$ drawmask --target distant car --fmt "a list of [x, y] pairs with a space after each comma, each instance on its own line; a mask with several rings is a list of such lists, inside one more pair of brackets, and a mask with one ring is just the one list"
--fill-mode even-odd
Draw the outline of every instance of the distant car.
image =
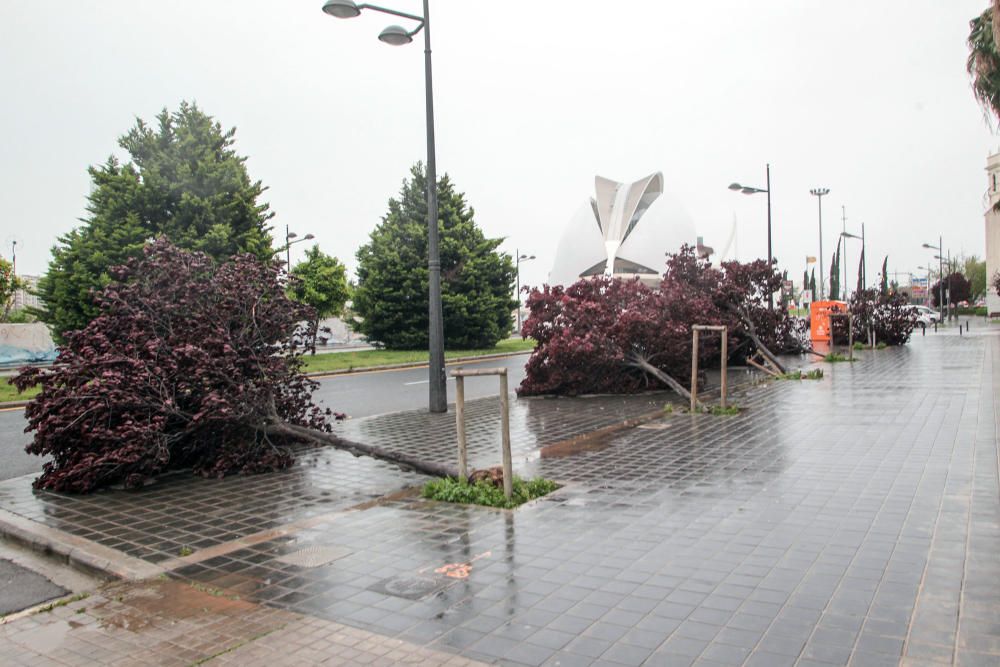
[[926, 323], [931, 325], [940, 320], [940, 312], [926, 306], [918, 305], [919, 306], [912, 306], [918, 317], [918, 323], [924, 319], [927, 319]]

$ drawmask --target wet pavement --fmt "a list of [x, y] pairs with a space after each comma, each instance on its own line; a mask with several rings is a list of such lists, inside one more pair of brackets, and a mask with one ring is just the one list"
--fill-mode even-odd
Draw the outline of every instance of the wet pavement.
[[[665, 398], [515, 401], [515, 465], [523, 475], [543, 475], [564, 484], [556, 493], [512, 511], [425, 502], [406, 488], [423, 479], [374, 462], [316, 449], [287, 473], [217, 482], [176, 478], [136, 495], [116, 492], [77, 499], [28, 492], [23, 479], [0, 484], [0, 508], [108, 545], [164, 566], [175, 585], [247, 606], [232, 618], [293, 618], [314, 641], [345, 626], [374, 643], [393, 641], [435, 652], [420, 658], [441, 663], [457, 658], [512, 665], [1000, 665], [1000, 493], [997, 464], [1000, 336], [975, 328], [970, 336], [949, 332], [917, 338], [907, 348], [860, 352], [855, 363], [822, 364], [827, 376], [819, 381], [778, 381], [749, 388], [735, 401], [745, 409], [739, 416], [666, 415], [625, 430], [582, 435], [660, 407]], [[344, 424], [347, 437], [451, 460], [454, 439], [451, 416], [404, 413]], [[471, 458], [476, 465], [496, 464], [495, 400], [470, 405]], [[333, 665], [355, 658], [319, 651], [299, 660], [261, 645], [256, 630], [243, 632], [239, 650], [254, 650], [261, 664], [310, 664], [327, 655]], [[1, 628], [0, 659], [31, 644], [23, 635], [47, 626], [34, 616]], [[120, 627], [112, 635], [124, 643], [133, 637]], [[195, 552], [180, 558], [184, 544]]]

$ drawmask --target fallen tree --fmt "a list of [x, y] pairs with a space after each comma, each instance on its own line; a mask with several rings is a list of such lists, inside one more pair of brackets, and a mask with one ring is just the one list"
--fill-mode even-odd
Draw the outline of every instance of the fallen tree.
[[[767, 296], [780, 288], [781, 278], [764, 259], [749, 263], [725, 262], [718, 269], [697, 256], [693, 248], [685, 245], [679, 252], [668, 256], [665, 273], [656, 290], [637, 281], [600, 276], [582, 280], [566, 288], [558, 286], [532, 290], [526, 303], [530, 313], [521, 333], [539, 342], [526, 365], [526, 376], [518, 390], [520, 395], [607, 393], [630, 393], [649, 388], [669, 388], [689, 399], [688, 383], [682, 380], [691, 374], [691, 325], [724, 325], [729, 328], [729, 361], [738, 363], [759, 354], [783, 373], [777, 354], [803, 351], [804, 329], [782, 309], [770, 310]], [[718, 337], [707, 337], [698, 350], [700, 369], [719, 364], [720, 344]]]
[[307, 440], [384, 460], [433, 475], [448, 474], [448, 468], [375, 447], [345, 441], [332, 434], [331, 423], [344, 416], [315, 406], [310, 396], [319, 384], [303, 375], [300, 356], [306, 349], [295, 341], [313, 341], [314, 320], [311, 309], [287, 298], [280, 276], [280, 261], [264, 262], [249, 254], [219, 264], [203, 253], [184, 251], [161, 239], [146, 245], [144, 256], [112, 270], [112, 282], [96, 297], [100, 313], [82, 330], [70, 333], [51, 369], [25, 368], [11, 380], [20, 390], [38, 384], [42, 391], [26, 406], [27, 432], [35, 433], [27, 452], [50, 457], [34, 486], [57, 491], [86, 492], [117, 483], [135, 489], [168, 470], [187, 469], [206, 477], [263, 472], [287, 467], [294, 460], [289, 445]]

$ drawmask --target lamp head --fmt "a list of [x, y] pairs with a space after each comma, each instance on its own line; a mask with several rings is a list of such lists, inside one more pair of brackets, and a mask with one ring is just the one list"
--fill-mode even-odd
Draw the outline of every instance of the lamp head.
[[926, 249], [938, 249], [938, 247], [927, 243], [922, 243], [922, 247]]
[[286, 238], [289, 239], [295, 238], [298, 236], [297, 233], [293, 232], [290, 232], [286, 233]]
[[391, 25], [386, 28], [379, 34], [378, 39], [383, 42], [395, 46], [408, 44], [413, 41], [410, 33], [402, 27], [397, 25]]
[[810, 194], [817, 196], [826, 196], [831, 191], [827, 188], [816, 188], [810, 190]]
[[303, 240], [310, 240], [315, 238], [313, 234], [309, 233], [303, 237]]
[[334, 17], [343, 19], [356, 17], [360, 15], [361, 10], [353, 0], [327, 0], [324, 4], [322, 8], [324, 12]]
[[761, 191], [753, 187], [745, 186], [741, 190], [743, 194], [747, 195], [751, 195]]
[[738, 183], [734, 182], [729, 185], [728, 188], [733, 191], [738, 191], [743, 189], [741, 185]]

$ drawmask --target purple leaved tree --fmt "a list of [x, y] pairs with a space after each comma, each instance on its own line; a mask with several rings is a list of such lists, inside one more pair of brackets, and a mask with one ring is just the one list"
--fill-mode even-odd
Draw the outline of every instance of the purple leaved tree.
[[169, 470], [190, 469], [206, 478], [287, 468], [293, 460], [289, 444], [310, 440], [387, 460], [431, 474], [449, 474], [448, 468], [339, 438], [331, 434], [331, 420], [343, 417], [310, 402], [317, 383], [303, 375], [299, 341], [313, 341], [314, 318], [311, 309], [287, 298], [280, 277], [280, 262], [264, 262], [248, 253], [219, 264], [204, 253], [185, 251], [160, 238], [146, 246], [144, 256], [112, 271], [112, 281], [97, 297], [99, 315], [82, 330], [70, 333], [50, 369], [26, 368], [11, 380], [20, 390], [39, 384], [42, 390], [26, 407], [27, 432], [35, 432], [27, 452], [50, 457], [34, 486], [55, 491], [86, 492], [117, 483], [132, 489]]

